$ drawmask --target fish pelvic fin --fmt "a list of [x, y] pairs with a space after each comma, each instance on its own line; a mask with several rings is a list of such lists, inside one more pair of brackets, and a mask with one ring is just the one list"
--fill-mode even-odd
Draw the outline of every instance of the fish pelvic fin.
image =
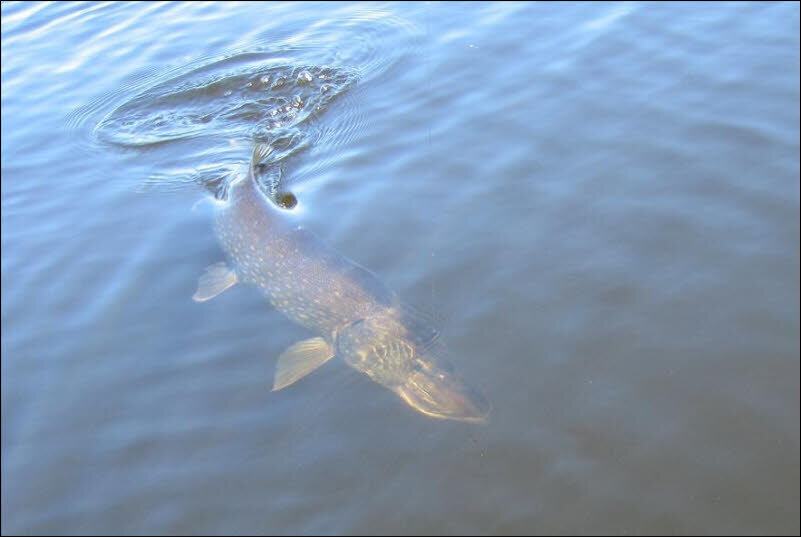
[[322, 337], [314, 337], [294, 344], [284, 351], [279, 357], [276, 367], [274, 383], [272, 391], [278, 391], [292, 384], [310, 373], [335, 356], [333, 347]]
[[237, 274], [224, 263], [220, 262], [207, 267], [201, 276], [198, 281], [198, 287], [192, 298], [197, 302], [203, 302], [216, 296], [237, 283], [238, 279]]

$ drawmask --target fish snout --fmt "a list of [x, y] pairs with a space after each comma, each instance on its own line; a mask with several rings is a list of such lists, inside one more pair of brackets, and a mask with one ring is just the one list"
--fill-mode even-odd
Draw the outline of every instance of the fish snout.
[[491, 409], [491, 405], [481, 394], [463, 382], [456, 374], [437, 368], [415, 370], [404, 383], [394, 389], [406, 403], [417, 410], [431, 417], [481, 423], [487, 423]]

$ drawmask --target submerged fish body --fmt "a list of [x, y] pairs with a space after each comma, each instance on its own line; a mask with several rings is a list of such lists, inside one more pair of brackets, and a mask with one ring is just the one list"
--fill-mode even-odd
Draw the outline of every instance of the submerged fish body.
[[413, 408], [431, 417], [479, 422], [487, 421], [490, 407], [484, 398], [465, 384], [441, 356], [446, 352], [435, 331], [423, 318], [408, 307], [372, 273], [327, 246], [312, 233], [294, 224], [285, 213], [265, 198], [255, 181], [258, 166], [268, 148], [257, 144], [247, 178], [231, 186], [227, 202], [220, 205], [215, 218], [215, 230], [229, 262], [210, 266], [201, 278], [194, 299], [198, 301], [208, 300], [237, 283], [249, 284], [258, 288], [277, 310], [318, 335], [290, 346], [278, 359], [273, 390], [279, 390], [302, 378], [335, 356], [341, 357], [347, 364], [396, 393]]

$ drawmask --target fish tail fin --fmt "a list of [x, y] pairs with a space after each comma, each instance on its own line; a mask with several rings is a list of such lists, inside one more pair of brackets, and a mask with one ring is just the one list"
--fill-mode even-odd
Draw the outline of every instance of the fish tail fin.
[[[259, 181], [260, 175], [265, 172], [262, 168], [269, 164], [274, 165], [276, 160], [274, 153], [274, 145], [262, 142], [255, 145], [252, 154], [248, 179], [252, 185], [256, 185]], [[281, 169], [276, 166], [277, 175], [270, 176], [267, 186], [268, 192], [264, 192], [268, 197], [272, 203], [284, 209], [291, 209], [297, 204], [297, 200], [291, 192], [287, 192], [280, 190]]]
[[259, 167], [266, 163], [267, 160], [273, 152], [273, 147], [267, 143], [257, 143], [254, 147], [251, 159], [250, 168], [250, 174], [251, 178], [255, 178], [259, 170]]

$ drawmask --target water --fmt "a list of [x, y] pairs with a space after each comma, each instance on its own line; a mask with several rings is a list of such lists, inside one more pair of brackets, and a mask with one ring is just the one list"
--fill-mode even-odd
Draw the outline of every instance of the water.
[[[760, 533], [799, 534], [799, 9], [798, 3], [678, 4], [499, 4], [2, 3], [2, 533], [358, 533]], [[202, 305], [190, 300], [203, 268], [223, 258], [202, 200], [224, 195], [228, 182], [243, 174], [255, 139], [275, 144], [274, 159], [262, 183], [267, 193], [293, 193], [301, 221], [344, 254], [373, 270], [408, 302], [438, 316], [456, 368], [483, 391], [494, 407], [487, 426], [441, 421], [419, 415], [386, 390], [335, 360], [283, 392], [270, 393], [275, 360], [287, 346], [310, 335], [267, 305], [255, 290], [239, 286]]]

